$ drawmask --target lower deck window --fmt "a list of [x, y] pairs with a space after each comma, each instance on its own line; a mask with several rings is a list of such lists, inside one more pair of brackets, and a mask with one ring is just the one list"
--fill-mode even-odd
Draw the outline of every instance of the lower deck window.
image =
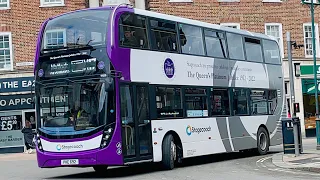
[[212, 112], [212, 116], [221, 115], [230, 115], [229, 97], [228, 93], [228, 89], [213, 89], [212, 93], [211, 91], [210, 99], [212, 104], [211, 105]]
[[233, 89], [233, 105], [234, 115], [245, 115], [249, 114], [248, 111], [247, 91], [246, 89]]
[[206, 89], [202, 88], [187, 88], [185, 89], [185, 93], [186, 111], [187, 117], [204, 117], [208, 116], [207, 96], [207, 94]]
[[156, 87], [156, 97], [157, 113], [157, 117], [159, 118], [178, 117], [183, 117], [183, 111], [181, 97], [181, 89], [179, 88], [165, 87]]

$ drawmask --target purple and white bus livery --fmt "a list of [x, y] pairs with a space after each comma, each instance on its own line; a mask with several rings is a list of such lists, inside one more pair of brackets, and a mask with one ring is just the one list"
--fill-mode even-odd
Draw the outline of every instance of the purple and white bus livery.
[[104, 7], [74, 11], [51, 18], [44, 22], [39, 34], [35, 62], [37, 130], [36, 142], [38, 166], [42, 168], [65, 167], [92, 167], [99, 172], [103, 172], [109, 166], [118, 166], [144, 162], [162, 162], [166, 169], [173, 169], [175, 164], [185, 158], [225, 152], [243, 151], [254, 148], [259, 154], [267, 154], [269, 146], [280, 144], [282, 140], [280, 124], [281, 118], [286, 111], [284, 105], [282, 63], [279, 47], [276, 39], [267, 35], [229, 28], [188, 19], [132, 8], [128, 5], [120, 5], [116, 7]]

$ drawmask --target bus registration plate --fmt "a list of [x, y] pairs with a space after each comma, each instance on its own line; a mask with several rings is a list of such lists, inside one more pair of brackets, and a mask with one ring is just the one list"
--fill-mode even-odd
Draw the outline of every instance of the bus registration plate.
[[77, 159], [63, 159], [65, 160], [61, 160], [61, 165], [78, 165], [79, 164], [79, 160]]

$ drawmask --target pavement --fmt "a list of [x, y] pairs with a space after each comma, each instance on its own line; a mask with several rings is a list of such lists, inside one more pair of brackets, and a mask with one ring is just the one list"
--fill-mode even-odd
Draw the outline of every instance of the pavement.
[[316, 173], [320, 173], [320, 150], [316, 150], [316, 140], [315, 138], [307, 139], [309, 138], [305, 139], [302, 139], [303, 148], [303, 152], [297, 156], [294, 155], [296, 154], [284, 154], [284, 152], [277, 153], [272, 156], [272, 163], [276, 166], [282, 168], [299, 170], [308, 171]]

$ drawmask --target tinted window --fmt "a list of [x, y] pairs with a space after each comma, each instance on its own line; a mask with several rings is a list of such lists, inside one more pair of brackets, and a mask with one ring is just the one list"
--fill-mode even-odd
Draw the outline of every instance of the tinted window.
[[141, 48], [148, 48], [148, 43], [146, 31], [146, 19], [143, 17], [134, 14], [128, 13], [124, 13], [126, 14], [121, 15], [120, 20], [120, 42], [120, 46], [124, 47]]
[[226, 44], [225, 40], [224, 35], [223, 33], [210, 30], [205, 30], [205, 38], [207, 54], [209, 56], [222, 58], [226, 58], [227, 57], [226, 48]]
[[245, 38], [245, 44], [246, 56], [248, 61], [261, 62], [263, 62], [262, 51], [261, 45], [261, 41], [257, 39], [247, 38]]
[[248, 107], [247, 98], [247, 94], [245, 89], [234, 89], [233, 94], [233, 106], [234, 114], [237, 115], [244, 115], [248, 114]]
[[226, 89], [214, 89], [211, 94], [210, 96], [211, 102], [212, 115], [214, 116], [217, 115], [230, 115], [230, 111], [229, 100], [228, 90]]
[[162, 87], [156, 87], [156, 96], [157, 112], [157, 116], [158, 118], [177, 117], [183, 117], [183, 110], [181, 100], [181, 90], [180, 88]]
[[269, 110], [269, 114], [274, 114], [275, 110], [276, 109], [278, 100], [277, 99], [277, 91], [275, 90], [270, 90], [272, 91], [268, 91], [268, 98]]
[[207, 96], [207, 94], [206, 89], [202, 88], [186, 88], [185, 91], [186, 110], [187, 117], [197, 117], [208, 116]]
[[228, 46], [229, 56], [231, 59], [244, 60], [245, 60], [243, 47], [243, 43], [242, 36], [240, 35], [229, 33], [227, 33], [227, 38]]
[[251, 111], [253, 115], [262, 114], [268, 114], [267, 107], [267, 91], [261, 90], [252, 90], [250, 91], [251, 107]]
[[278, 44], [274, 41], [267, 40], [263, 40], [263, 45], [265, 61], [267, 63], [279, 64], [281, 63], [280, 56], [280, 52]]
[[151, 31], [152, 45], [152, 49], [162, 51], [176, 52], [177, 50], [177, 37], [176, 24], [173, 22], [166, 21], [160, 20], [155, 20], [151, 19], [150, 22]]
[[202, 32], [200, 27], [191, 26], [189, 25], [179, 24], [180, 41], [182, 52], [183, 53], [187, 54], [200, 55], [204, 55], [204, 50], [203, 43]]

